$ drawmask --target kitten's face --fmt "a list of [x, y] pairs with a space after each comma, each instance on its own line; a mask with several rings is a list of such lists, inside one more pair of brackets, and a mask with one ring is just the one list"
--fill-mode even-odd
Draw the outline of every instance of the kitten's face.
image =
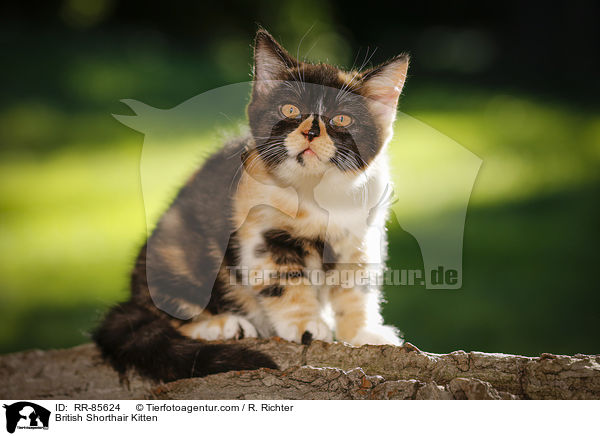
[[343, 173], [354, 175], [362, 173], [374, 159], [390, 137], [398, 98], [404, 82], [408, 61], [405, 55], [379, 67], [365, 72], [344, 72], [333, 66], [322, 64], [314, 65], [295, 60], [264, 31], [258, 31], [255, 50], [255, 80], [252, 99], [248, 109], [248, 115], [258, 154], [269, 171], [288, 180], [321, 175], [332, 168]]

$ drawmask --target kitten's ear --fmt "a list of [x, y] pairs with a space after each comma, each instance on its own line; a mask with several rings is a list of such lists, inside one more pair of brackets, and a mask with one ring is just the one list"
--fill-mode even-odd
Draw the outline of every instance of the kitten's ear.
[[260, 29], [256, 35], [254, 49], [254, 73], [255, 89], [260, 91], [268, 89], [273, 83], [269, 83], [269, 81], [282, 80], [287, 69], [296, 67], [297, 63], [275, 39], [264, 29]]
[[363, 78], [363, 95], [372, 101], [371, 108], [384, 123], [392, 123], [395, 118], [398, 100], [403, 88], [406, 79], [409, 62], [409, 56], [404, 53], [364, 73]]

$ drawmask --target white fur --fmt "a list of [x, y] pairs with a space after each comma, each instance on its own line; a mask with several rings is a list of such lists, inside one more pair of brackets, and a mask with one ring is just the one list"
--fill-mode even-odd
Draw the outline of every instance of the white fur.
[[208, 319], [203, 321], [199, 321], [189, 332], [189, 336], [194, 339], [215, 340], [223, 340], [236, 338], [241, 330], [243, 333], [243, 337], [258, 337], [257, 329], [245, 318], [235, 315], [220, 315], [228, 317], [222, 327], [216, 323], [214, 319]]
[[274, 320], [274, 326], [276, 335], [286, 340], [294, 342], [300, 342], [305, 331], [311, 332], [313, 340], [320, 340], [328, 342], [333, 342], [333, 334], [326, 322], [318, 318], [307, 323], [304, 330], [300, 331], [296, 325], [284, 319], [280, 319]]
[[354, 338], [350, 341], [350, 345], [359, 346], [367, 344], [376, 345], [393, 345], [400, 346], [403, 342], [398, 336], [398, 332], [394, 327], [387, 325], [377, 325], [366, 327], [361, 329]]

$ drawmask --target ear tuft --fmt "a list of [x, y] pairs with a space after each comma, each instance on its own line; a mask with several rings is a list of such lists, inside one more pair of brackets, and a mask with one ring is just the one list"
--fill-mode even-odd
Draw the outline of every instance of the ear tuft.
[[383, 117], [385, 122], [392, 122], [394, 119], [398, 100], [406, 80], [409, 63], [409, 56], [406, 54], [402, 54], [364, 73], [363, 78], [363, 95], [373, 101], [373, 107], [377, 114]]
[[[257, 84], [261, 81], [266, 81], [281, 80], [288, 68], [292, 68], [296, 66], [296, 62], [278, 42], [264, 29], [259, 29], [255, 37], [254, 54], [254, 79]], [[267, 85], [265, 82], [263, 85]]]

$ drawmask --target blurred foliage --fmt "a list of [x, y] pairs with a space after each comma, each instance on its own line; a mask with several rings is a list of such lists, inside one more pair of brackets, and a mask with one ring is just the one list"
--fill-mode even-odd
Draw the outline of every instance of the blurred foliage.
[[[113, 14], [125, 21], [127, 7], [107, 0], [71, 0], [60, 3], [57, 18], [71, 29], [37, 28], [20, 21], [4, 25], [0, 34], [8, 59], [0, 73], [3, 86], [0, 102], [0, 352], [74, 345], [88, 340], [88, 332], [108, 306], [127, 297], [128, 272], [144, 239], [146, 226], [139, 174], [143, 136], [116, 122], [110, 113], [130, 113], [118, 100], [133, 97], [155, 107], [169, 108], [208, 89], [249, 78], [253, 20], [241, 29], [228, 22], [210, 38], [183, 38], [201, 43], [175, 41], [144, 24], [99, 26]], [[453, 31], [441, 26], [419, 33], [402, 30], [415, 45], [397, 47], [397, 52], [410, 48], [416, 60], [400, 108], [481, 156], [484, 162], [473, 190], [465, 227], [463, 289], [455, 291], [433, 291], [407, 286], [386, 289], [385, 319], [403, 330], [407, 339], [427, 351], [446, 352], [457, 349], [533, 354], [543, 351], [561, 353], [598, 353], [600, 342], [597, 331], [600, 298], [595, 288], [599, 214], [600, 114], [594, 104], [594, 87], [570, 99], [569, 93], [585, 85], [577, 82], [554, 91], [555, 77], [541, 77], [534, 87], [517, 85], [519, 78], [504, 75], [493, 84], [483, 77], [503, 51], [493, 33], [469, 30]], [[362, 64], [373, 53], [356, 43], [373, 24], [357, 33], [354, 17], [340, 18], [333, 3], [314, 2], [274, 5], [268, 2], [257, 2], [265, 17], [262, 22], [294, 52], [308, 59], [328, 61], [347, 66]], [[390, 264], [417, 268], [422, 264], [417, 243], [393, 218], [390, 226]], [[176, 171], [178, 147], [168, 144], [160, 157], [166, 171]], [[379, 42], [389, 37], [395, 28], [384, 25], [373, 39]], [[392, 39], [371, 61], [382, 61], [398, 39]], [[392, 148], [392, 167], [400, 159], [395, 142]], [[241, 5], [236, 17], [250, 7]]]

